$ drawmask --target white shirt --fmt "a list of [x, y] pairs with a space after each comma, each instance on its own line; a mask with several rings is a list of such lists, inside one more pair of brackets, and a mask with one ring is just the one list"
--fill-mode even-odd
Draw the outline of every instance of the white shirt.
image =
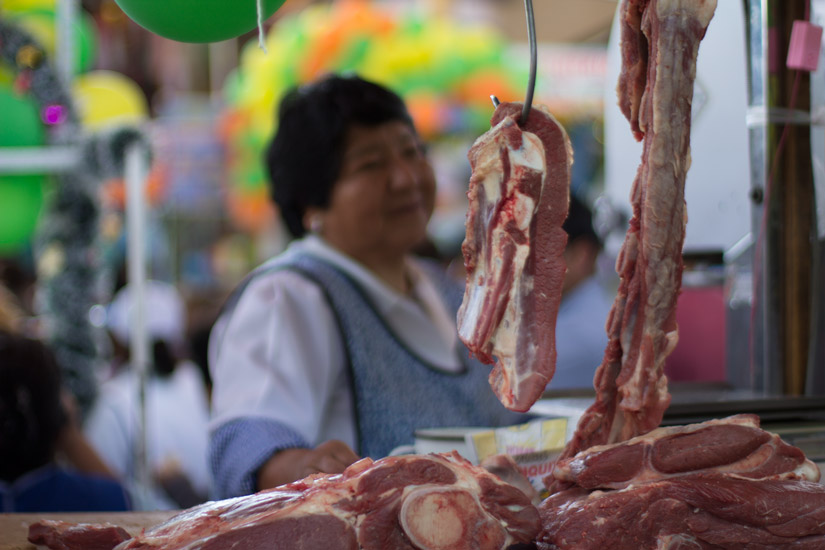
[[557, 354], [556, 371], [548, 386], [548, 390], [582, 388], [592, 388], [595, 371], [602, 361], [608, 340], [605, 325], [615, 297], [606, 290], [595, 276], [591, 276], [576, 287], [561, 301], [556, 326], [556, 348]]
[[[212, 429], [231, 420], [248, 416], [267, 418], [290, 426], [313, 446], [330, 439], [340, 439], [355, 448], [357, 444], [353, 403], [347, 380], [345, 347], [333, 313], [321, 289], [313, 282], [292, 271], [281, 270], [259, 275], [249, 283], [232, 311], [217, 320], [210, 337], [209, 356], [213, 382]], [[456, 372], [462, 368], [458, 355], [459, 343], [454, 319], [449, 315], [435, 287], [414, 260], [408, 261], [408, 272], [413, 286], [412, 297], [405, 296], [386, 285], [363, 266], [334, 249], [314, 235], [292, 243], [284, 254], [309, 253], [344, 271], [363, 288], [387, 323], [403, 342], [422, 358], [447, 371]]]
[[[146, 383], [146, 430], [147, 460], [150, 471], [156, 471], [171, 463], [176, 463], [199, 493], [205, 495], [209, 493], [211, 482], [207, 459], [209, 406], [202, 376], [195, 365], [190, 362], [180, 362], [169, 377], [150, 376]], [[135, 478], [135, 447], [139, 431], [138, 376], [132, 369], [127, 369], [102, 384], [100, 394], [84, 424], [84, 431], [89, 440], [110, 468], [126, 480]]]

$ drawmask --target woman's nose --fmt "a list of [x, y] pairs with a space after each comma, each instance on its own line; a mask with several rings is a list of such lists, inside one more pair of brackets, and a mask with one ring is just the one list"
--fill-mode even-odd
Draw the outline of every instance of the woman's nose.
[[418, 166], [423, 163], [421, 160], [413, 160], [405, 158], [399, 155], [396, 155], [393, 162], [391, 177], [391, 182], [394, 188], [404, 188], [417, 186], [421, 178], [420, 174], [423, 169]]

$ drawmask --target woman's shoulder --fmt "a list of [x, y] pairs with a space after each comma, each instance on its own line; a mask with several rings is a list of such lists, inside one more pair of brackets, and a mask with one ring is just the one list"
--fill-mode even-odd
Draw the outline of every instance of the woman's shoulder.
[[301, 258], [306, 257], [306, 253], [301, 250], [290, 247], [287, 251], [265, 262], [252, 271], [239, 285], [235, 292], [239, 299], [251, 300], [263, 304], [271, 304], [281, 299], [297, 296], [308, 298], [321, 294], [317, 282], [308, 277], [295, 267]]

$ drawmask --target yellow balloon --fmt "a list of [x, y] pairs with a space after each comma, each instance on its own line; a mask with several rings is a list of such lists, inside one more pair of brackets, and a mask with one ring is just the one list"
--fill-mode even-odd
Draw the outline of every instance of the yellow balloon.
[[143, 92], [134, 81], [118, 72], [103, 70], [96, 70], [77, 76], [72, 85], [73, 94], [81, 121], [88, 129], [95, 130], [120, 125], [138, 124], [146, 119], [149, 110], [147, 101]]
[[55, 8], [56, 0], [4, 0], [0, 5], [0, 11], [11, 12], [24, 12], [30, 10], [46, 8], [51, 9]]

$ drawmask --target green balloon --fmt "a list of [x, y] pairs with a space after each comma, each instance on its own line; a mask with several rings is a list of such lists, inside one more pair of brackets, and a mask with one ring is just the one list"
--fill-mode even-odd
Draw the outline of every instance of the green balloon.
[[43, 200], [44, 190], [44, 176], [36, 175], [15, 175], [0, 177], [0, 255], [13, 254], [23, 250], [29, 244], [37, 224]]
[[94, 67], [97, 54], [98, 43], [96, 26], [93, 18], [88, 14], [84, 12], [78, 20], [75, 28], [78, 46], [78, 50], [75, 65], [76, 73], [81, 73], [89, 71]]
[[[0, 254], [15, 253], [24, 248], [28, 243], [36, 226], [42, 202], [44, 175], [10, 175], [0, 177]], [[0, 87], [0, 112], [2, 116], [0, 127], [0, 147], [26, 147], [43, 145], [45, 141], [45, 130], [39, 114], [39, 107], [31, 97], [15, 93], [10, 87]]]
[[36, 102], [28, 96], [15, 93], [10, 87], [0, 87], [0, 113], [2, 117], [0, 125], [0, 147], [22, 147], [43, 145], [45, 138], [45, 129], [40, 117], [39, 107]]
[[[255, 28], [258, 20], [257, 7], [257, 0], [116, 0], [116, 2], [129, 17], [144, 28], [160, 36], [182, 42], [215, 42], [237, 37]], [[262, 18], [269, 18], [286, 0], [260, 0], [262, 5]]]

